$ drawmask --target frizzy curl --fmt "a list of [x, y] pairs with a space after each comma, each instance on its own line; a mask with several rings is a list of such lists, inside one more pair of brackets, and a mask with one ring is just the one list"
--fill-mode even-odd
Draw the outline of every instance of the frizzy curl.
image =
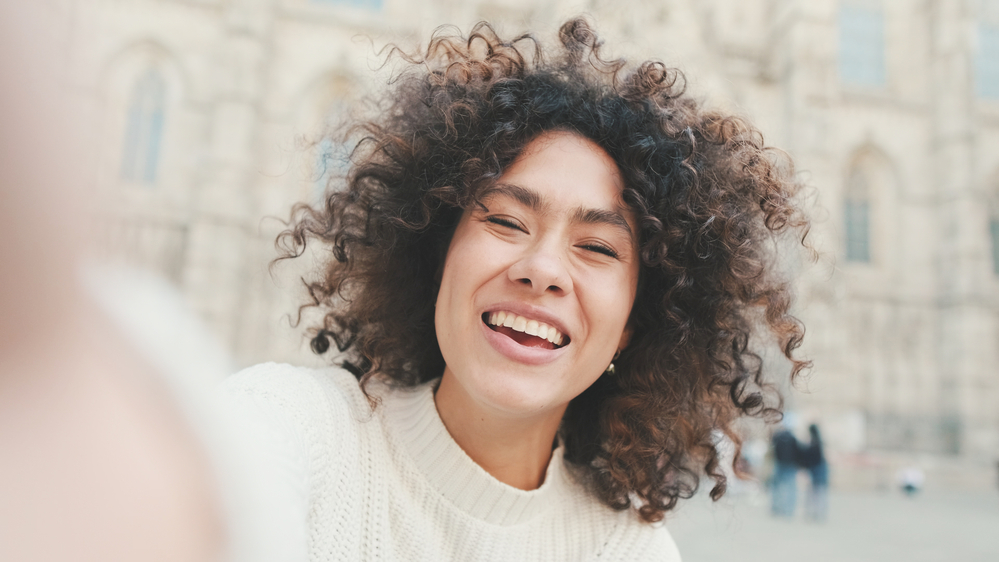
[[692, 496], [703, 473], [715, 480], [711, 496], [718, 499], [727, 486], [716, 448], [719, 432], [740, 443], [732, 424], [742, 415], [774, 417], [780, 413], [781, 399], [764, 372], [763, 350], [772, 346], [789, 360], [792, 379], [809, 364], [794, 355], [805, 330], [789, 312], [794, 292], [778, 263], [778, 248], [800, 249], [809, 225], [795, 199], [801, 187], [786, 154], [766, 146], [759, 131], [743, 118], [704, 108], [685, 91], [683, 74], [655, 60], [635, 65], [602, 57], [600, 38], [584, 19], [574, 19], [561, 26], [559, 46], [546, 49], [529, 34], [505, 41], [486, 23], [477, 24], [465, 38], [452, 30], [437, 30], [423, 53], [390, 52], [408, 65], [383, 96], [380, 116], [353, 129], [363, 136], [352, 156], [353, 165], [343, 185], [332, 186], [321, 206], [296, 205], [288, 228], [276, 239], [282, 258], [300, 256], [313, 241], [329, 248], [330, 256], [317, 280], [306, 283], [311, 301], [326, 316], [313, 332], [313, 350], [325, 354], [332, 342], [340, 352], [338, 359], [364, 384], [374, 375], [408, 387], [440, 377], [445, 366], [434, 328], [434, 305], [449, 242], [458, 219], [540, 133], [565, 130], [596, 142], [617, 163], [625, 185], [622, 198], [637, 216], [641, 262], [636, 300], [629, 319], [632, 337], [616, 362], [616, 375], [602, 377], [569, 404], [559, 431], [570, 466], [603, 503], [620, 510], [634, 506], [645, 521], [657, 521], [681, 499]]

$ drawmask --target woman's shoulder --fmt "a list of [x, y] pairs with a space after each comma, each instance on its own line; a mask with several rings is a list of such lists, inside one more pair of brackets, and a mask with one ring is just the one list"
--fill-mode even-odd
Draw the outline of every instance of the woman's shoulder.
[[635, 506], [620, 510], [608, 506], [581, 482], [577, 473], [569, 469], [566, 474], [572, 485], [567, 496], [571, 498], [565, 505], [568, 520], [580, 525], [573, 532], [580, 535], [575, 540], [584, 541], [590, 539], [600, 559], [642, 562], [680, 562], [681, 558], [675, 542], [663, 521], [650, 523], [643, 520]]
[[648, 546], [643, 555], [637, 555], [630, 560], [644, 560], [666, 562], [681, 562], [681, 557], [676, 544], [665, 524], [661, 523], [647, 524], [649, 523], [640, 523], [644, 528], [643, 532], [648, 534]]
[[266, 363], [253, 366], [231, 375], [221, 383], [219, 395], [221, 413], [231, 426], [231, 445], [245, 462], [231, 468], [228, 478], [245, 484], [244, 496], [236, 499], [240, 506], [252, 501], [251, 509], [263, 510], [258, 513], [240, 513], [240, 517], [263, 520], [282, 537], [278, 560], [306, 560], [310, 529], [309, 514], [318, 491], [330, 488], [332, 476], [347, 474], [357, 459], [359, 424], [350, 423], [365, 402], [357, 382], [349, 373], [337, 368], [314, 369], [283, 364]]
[[[583, 522], [580, 529], [594, 541], [600, 559], [642, 562], [680, 562], [681, 558], [675, 542], [663, 521], [650, 523], [643, 520], [634, 506], [622, 510], [614, 509], [596, 498], [594, 494], [576, 481], [573, 490], [574, 501], [567, 505], [571, 520]], [[588, 537], [579, 537], [580, 541]]]
[[258, 364], [242, 370], [228, 377], [222, 384], [222, 393], [228, 396], [241, 397], [276, 404], [292, 404], [299, 408], [320, 398], [338, 397], [345, 400], [351, 408], [367, 403], [356, 379], [351, 373], [339, 367], [311, 368], [270, 362]]
[[681, 562], [681, 556], [674, 540], [663, 522], [650, 523], [642, 521], [635, 510], [629, 509], [617, 513], [622, 523], [621, 533], [617, 533], [615, 537], [617, 544], [607, 544], [607, 551], [619, 554], [621, 560], [648, 562]]
[[339, 425], [351, 425], [348, 419], [360, 420], [370, 416], [370, 404], [352, 374], [340, 368], [330, 367], [317, 369], [276, 363], [262, 363], [245, 369], [230, 376], [223, 382], [220, 388], [223, 400], [246, 412], [286, 424], [315, 428], [323, 422]]

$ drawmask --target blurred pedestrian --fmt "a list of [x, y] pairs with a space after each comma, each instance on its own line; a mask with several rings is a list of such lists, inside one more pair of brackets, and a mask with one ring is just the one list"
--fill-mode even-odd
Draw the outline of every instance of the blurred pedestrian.
[[914, 497], [921, 489], [925, 479], [925, 475], [921, 468], [917, 466], [908, 466], [899, 471], [898, 476], [898, 481], [901, 489], [908, 497]]
[[809, 425], [810, 440], [808, 446], [801, 449], [800, 465], [809, 472], [810, 480], [810, 486], [806, 504], [806, 516], [813, 521], [825, 521], [828, 509], [828, 477], [829, 471], [828, 464], [824, 456], [824, 449], [818, 425], [813, 423]]
[[772, 479], [772, 512], [773, 516], [792, 517], [795, 510], [797, 498], [797, 486], [796, 479], [799, 466], [800, 450], [800, 444], [792, 432], [793, 423], [791, 414], [787, 414], [780, 427], [772, 438], [772, 442], [774, 453], [774, 473]]

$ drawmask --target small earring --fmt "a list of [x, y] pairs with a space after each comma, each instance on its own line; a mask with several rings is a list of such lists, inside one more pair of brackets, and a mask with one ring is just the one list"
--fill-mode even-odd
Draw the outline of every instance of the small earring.
[[616, 360], [620, 355], [620, 350], [617, 350], [614, 356], [613, 355], [612, 361], [605, 370], [605, 374], [611, 375], [615, 375], [615, 366], [613, 360]]

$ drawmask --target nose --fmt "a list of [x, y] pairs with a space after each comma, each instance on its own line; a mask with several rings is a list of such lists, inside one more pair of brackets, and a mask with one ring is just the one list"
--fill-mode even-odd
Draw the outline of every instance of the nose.
[[528, 288], [531, 292], [539, 295], [549, 292], [562, 296], [572, 293], [573, 285], [571, 277], [559, 252], [555, 251], [542, 245], [537, 245], [524, 253], [508, 270], [509, 279]]

